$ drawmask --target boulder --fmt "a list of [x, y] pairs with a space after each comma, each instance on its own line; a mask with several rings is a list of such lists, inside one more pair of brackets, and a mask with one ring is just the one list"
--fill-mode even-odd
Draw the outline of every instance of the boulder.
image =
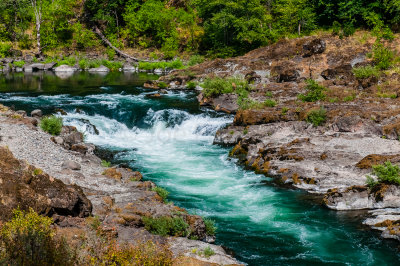
[[339, 210], [353, 210], [370, 209], [393, 208], [400, 208], [400, 187], [396, 185], [390, 184], [381, 183], [370, 189], [364, 186], [353, 186], [348, 188], [344, 191], [340, 193], [337, 189], [333, 189], [327, 192], [324, 197], [324, 202], [327, 207], [332, 209]]
[[295, 69], [287, 69], [280, 73], [279, 74], [279, 82], [292, 82], [297, 81], [300, 76], [299, 71]]
[[62, 145], [64, 143], [64, 139], [59, 136], [52, 138], [53, 142], [57, 144]]
[[39, 118], [43, 116], [42, 110], [38, 109], [36, 109], [32, 111], [31, 114], [32, 117], [37, 117]]
[[256, 73], [255, 71], [250, 71], [252, 72], [248, 72], [245, 76], [245, 80], [246, 79], [248, 83], [255, 84], [257, 84], [261, 82], [261, 76]]
[[57, 63], [53, 62], [49, 63], [46, 63], [44, 66], [44, 70], [51, 70], [55, 67]]
[[87, 71], [90, 72], [108, 72], [111, 70], [103, 65], [102, 65], [96, 68], [91, 68]]
[[326, 45], [325, 41], [320, 39], [321, 38], [317, 38], [308, 42], [303, 45], [303, 57], [309, 57], [316, 54], [319, 54], [323, 53], [326, 49]]
[[76, 170], [80, 170], [81, 169], [81, 165], [80, 164], [76, 162], [71, 160], [68, 160], [63, 162], [62, 167], [64, 169]]
[[23, 117], [27, 116], [26, 115], [26, 111], [22, 110], [19, 110], [15, 112], [17, 114]]
[[61, 137], [64, 139], [64, 143], [71, 146], [75, 144], [78, 144], [83, 142], [83, 134], [80, 132], [77, 131], [73, 131], [69, 133], [65, 133], [63, 132], [61, 133]]
[[24, 67], [24, 71], [26, 72], [30, 72], [34, 71], [43, 70], [45, 69], [45, 65], [41, 63], [33, 63], [35, 64], [25, 65]]
[[134, 65], [133, 67], [130, 63], [126, 63], [123, 65], [123, 69], [121, 69], [125, 72], [136, 72], [137, 70], [137, 69]]
[[77, 70], [76, 68], [66, 65], [61, 65], [55, 68], [54, 69], [55, 72], [73, 72]]
[[4, 221], [12, 217], [12, 210], [19, 207], [20, 209], [25, 210], [32, 208], [40, 214], [50, 216], [54, 215], [86, 217], [90, 215], [92, 210], [92, 205], [83, 192], [81, 188], [76, 185], [66, 185], [61, 181], [49, 176], [40, 169], [34, 167], [21, 160], [16, 159], [8, 149], [4, 147], [0, 147], [0, 219]]

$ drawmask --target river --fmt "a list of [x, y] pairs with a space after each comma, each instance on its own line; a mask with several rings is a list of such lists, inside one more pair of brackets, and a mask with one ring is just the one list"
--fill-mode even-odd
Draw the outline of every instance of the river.
[[[229, 148], [212, 145], [214, 135], [217, 129], [233, 121], [233, 116], [223, 114], [199, 107], [195, 92], [170, 92], [158, 98], [150, 96], [154, 91], [141, 87], [145, 80], [157, 78], [151, 75], [114, 73], [98, 75], [81, 72], [70, 76], [57, 77], [53, 74], [37, 73], [30, 75], [20, 73], [0, 76], [0, 103], [30, 112], [38, 108], [49, 114], [60, 108], [67, 112], [63, 116], [65, 124], [73, 125], [86, 134], [86, 140], [114, 154], [113, 162], [127, 164], [135, 170], [141, 171], [145, 178], [168, 190], [170, 194], [168, 199], [192, 213], [212, 218], [218, 227], [216, 244], [222, 245], [232, 251], [237, 259], [250, 265], [312, 265], [316, 264], [345, 265], [398, 265], [400, 260], [395, 242], [381, 239], [378, 233], [371, 231], [360, 225], [360, 214], [353, 212], [335, 212], [322, 207], [304, 192], [276, 187], [269, 178], [244, 169], [228, 157]], [[89, 123], [95, 126], [98, 132], [89, 127]]]

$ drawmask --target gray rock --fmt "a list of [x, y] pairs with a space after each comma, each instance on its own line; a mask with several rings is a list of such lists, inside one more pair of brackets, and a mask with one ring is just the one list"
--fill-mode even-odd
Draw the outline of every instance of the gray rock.
[[317, 38], [303, 45], [303, 57], [309, 57], [313, 55], [323, 53], [326, 49], [326, 45], [325, 41], [318, 38]]
[[123, 69], [121, 69], [125, 72], [136, 72], [137, 70], [137, 69], [134, 65], [133, 67], [130, 63], [126, 63], [123, 65]]
[[55, 68], [54, 69], [55, 72], [73, 72], [77, 70], [76, 68], [66, 65], [61, 65]]
[[62, 168], [65, 169], [75, 170], [79, 170], [81, 169], [81, 165], [80, 164], [76, 162], [71, 160], [66, 160], [68, 161], [64, 161], [63, 165], [62, 163]]
[[44, 70], [52, 70], [56, 65], [56, 63], [54, 62], [50, 62], [52, 63], [46, 63], [44, 66]]
[[45, 69], [45, 65], [40, 63], [36, 63], [29, 65], [25, 65], [24, 67], [24, 71], [27, 72], [31, 72], [39, 70], [43, 70]]
[[64, 142], [63, 138], [62, 138], [58, 136], [54, 138], [54, 142], [57, 144], [62, 145]]
[[102, 65], [97, 68], [92, 68], [87, 71], [91, 72], [108, 72], [111, 70], [103, 65]]
[[32, 117], [42, 117], [43, 115], [42, 110], [38, 109], [36, 109], [32, 111], [31, 114]]
[[26, 111], [22, 110], [18, 110], [17, 112], [16, 110], [16, 113], [24, 117], [26, 116]]

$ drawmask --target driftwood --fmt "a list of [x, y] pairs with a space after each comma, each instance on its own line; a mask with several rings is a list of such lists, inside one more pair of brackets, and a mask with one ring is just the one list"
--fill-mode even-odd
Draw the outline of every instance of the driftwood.
[[141, 61], [148, 62], [149, 62], [149, 60], [145, 60], [136, 58], [129, 55], [120, 50], [111, 43], [103, 34], [100, 29], [96, 26], [94, 26], [94, 32], [101, 38], [103, 42], [115, 51], [116, 53], [125, 58], [130, 59], [137, 62]]

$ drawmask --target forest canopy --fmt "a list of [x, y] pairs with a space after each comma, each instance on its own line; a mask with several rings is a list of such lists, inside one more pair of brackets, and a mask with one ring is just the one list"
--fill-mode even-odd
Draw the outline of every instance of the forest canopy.
[[400, 0], [244, 0], [97, 0], [1, 0], [0, 5], [0, 46], [8, 43], [17, 44], [20, 49], [29, 49], [40, 46], [40, 52], [58, 49], [72, 48], [79, 51], [84, 51], [102, 44], [92, 29], [97, 26], [115, 47], [140, 49], [151, 48], [159, 49], [167, 57], [172, 58], [181, 52], [198, 53], [216, 57], [222, 57], [238, 55], [258, 47], [272, 43], [283, 37], [288, 37], [306, 35], [317, 29], [332, 29], [343, 36], [350, 35], [358, 28], [385, 31], [398, 31], [400, 20]]

